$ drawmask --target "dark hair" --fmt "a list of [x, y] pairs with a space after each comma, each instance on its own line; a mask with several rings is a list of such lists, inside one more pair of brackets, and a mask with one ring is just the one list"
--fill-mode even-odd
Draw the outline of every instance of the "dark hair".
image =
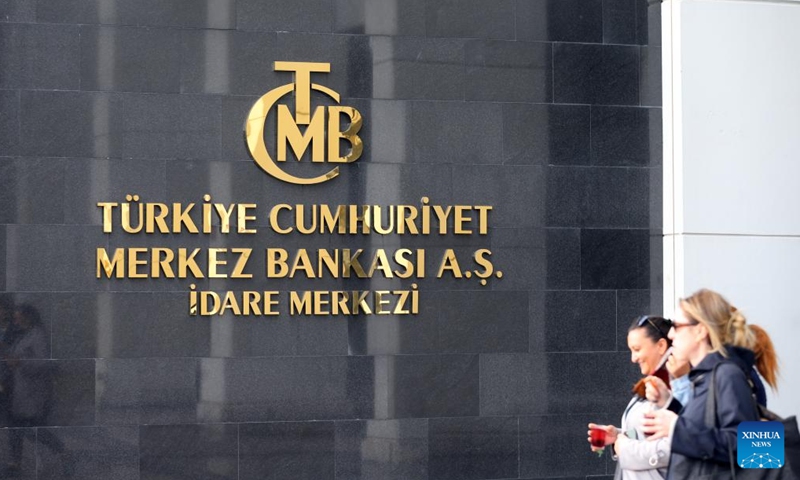
[[29, 304], [22, 304], [16, 307], [15, 311], [21, 314], [25, 318], [29, 321], [31, 326], [36, 326], [41, 324], [41, 316], [39, 312], [33, 305]]
[[630, 332], [637, 329], [644, 329], [645, 335], [655, 343], [662, 339], [666, 340], [668, 348], [672, 345], [672, 341], [668, 338], [668, 334], [672, 326], [672, 321], [659, 316], [649, 315], [644, 315], [634, 319], [628, 331]]

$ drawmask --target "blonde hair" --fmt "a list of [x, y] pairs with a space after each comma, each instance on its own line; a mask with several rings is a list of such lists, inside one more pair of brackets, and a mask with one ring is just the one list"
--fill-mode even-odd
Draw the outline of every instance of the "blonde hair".
[[709, 335], [709, 341], [712, 351], [716, 351], [727, 357], [726, 344], [749, 349], [754, 352], [756, 360], [756, 367], [764, 379], [774, 390], [777, 386], [778, 366], [777, 355], [769, 335], [764, 329], [756, 325], [748, 325], [745, 316], [718, 293], [707, 289], [701, 289], [690, 296], [680, 301], [680, 306], [687, 316], [705, 326]]

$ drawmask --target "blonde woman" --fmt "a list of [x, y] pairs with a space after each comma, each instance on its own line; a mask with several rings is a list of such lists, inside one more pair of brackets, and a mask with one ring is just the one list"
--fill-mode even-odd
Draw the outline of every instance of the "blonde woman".
[[[760, 382], [754, 366], [774, 389], [777, 376], [777, 359], [769, 337], [763, 329], [748, 325], [744, 316], [718, 293], [708, 290], [701, 290], [681, 301], [669, 337], [673, 343], [673, 355], [688, 360], [692, 367], [690, 378], [694, 386], [694, 393], [678, 415], [670, 410], [676, 410], [674, 402], [668, 408], [648, 413], [644, 422], [644, 431], [654, 439], [672, 437], [671, 456], [667, 479], [681, 480], [729, 469], [730, 453], [736, 459], [737, 429], [740, 422], [758, 420], [759, 416], [753, 397], [756, 382]], [[714, 427], [706, 427], [704, 415], [710, 380], [716, 366], [715, 385], [717, 400], [716, 423]], [[648, 397], [660, 405], [668, 404], [670, 394], [662, 382], [654, 381], [648, 388]]]

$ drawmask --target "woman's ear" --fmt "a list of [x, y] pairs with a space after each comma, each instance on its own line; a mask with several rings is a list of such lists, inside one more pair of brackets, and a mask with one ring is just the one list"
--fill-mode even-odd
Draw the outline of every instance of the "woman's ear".
[[657, 345], [657, 351], [658, 351], [660, 355], [664, 355], [669, 347], [667, 340], [663, 338], [662, 338], [658, 340]]
[[699, 323], [698, 326], [696, 337], [700, 342], [704, 341], [709, 344], [711, 343], [708, 328], [703, 323]]

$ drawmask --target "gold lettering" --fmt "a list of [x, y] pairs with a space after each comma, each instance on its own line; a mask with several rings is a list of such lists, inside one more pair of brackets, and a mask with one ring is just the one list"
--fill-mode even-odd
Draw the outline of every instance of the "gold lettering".
[[112, 233], [112, 217], [113, 209], [118, 206], [118, 203], [102, 202], [98, 202], [97, 206], [103, 209], [103, 233]]
[[[220, 303], [220, 299], [219, 295], [215, 292], [211, 291], [200, 291], [201, 303], [201, 307], [200, 316], [207, 316], [214, 315], [219, 312]], [[209, 298], [213, 300], [212, 307], [213, 308], [209, 308]]]
[[384, 310], [383, 306], [388, 305], [392, 302], [388, 299], [384, 299], [384, 295], [388, 295], [391, 293], [388, 291], [375, 291], [374, 293], [375, 301], [375, 314], [380, 315], [385, 315], [391, 313], [391, 309]]
[[[227, 278], [227, 273], [218, 273], [218, 267], [227, 265], [227, 261], [224, 259], [218, 259], [218, 255], [221, 253], [223, 254], [227, 252], [227, 248], [208, 248], [208, 278]], [[224, 310], [224, 303], [223, 308]]]
[[224, 315], [227, 310], [231, 310], [234, 316], [238, 316], [242, 314], [237, 300], [234, 292], [228, 291], [225, 295], [219, 314]]
[[300, 132], [299, 125], [305, 124], [300, 121], [301, 114], [298, 110], [298, 119], [296, 123], [287, 105], [278, 105], [278, 128], [277, 161], [286, 161], [286, 142], [290, 144], [295, 155], [299, 161], [310, 144], [312, 144], [312, 162], [324, 162], [324, 139], [325, 135], [324, 126], [325, 114], [324, 107], [316, 107], [313, 116], [304, 133]]
[[96, 257], [96, 274], [97, 278], [101, 278], [101, 270], [104, 272], [107, 278], [111, 278], [112, 274], [117, 278], [124, 278], [125, 250], [126, 249], [120, 248], [115, 249], [112, 259], [109, 259], [106, 249], [102, 247], [98, 247]]
[[256, 228], [248, 228], [247, 222], [256, 220], [255, 215], [248, 215], [248, 210], [253, 210], [257, 208], [256, 204], [238, 204], [237, 209], [238, 218], [237, 225], [237, 233], [244, 234], [256, 234]]
[[196, 225], [189, 215], [190, 212], [195, 204], [191, 203], [183, 210], [180, 203], [173, 203], [173, 233], [178, 233], [182, 232], [182, 226], [185, 226], [187, 231], [195, 234], [199, 232]]
[[474, 260], [479, 266], [483, 267], [483, 271], [475, 270], [475, 275], [483, 279], [490, 277], [493, 273], [494, 269], [493, 265], [491, 261], [488, 257], [491, 255], [491, 251], [487, 249], [478, 249], [474, 254]]
[[288, 258], [288, 253], [285, 249], [277, 248], [268, 248], [266, 254], [266, 262], [267, 278], [282, 278], [286, 276], [288, 272], [288, 266], [286, 262]]
[[244, 273], [244, 270], [250, 257], [252, 252], [252, 248], [233, 248], [230, 250], [234, 253], [240, 254], [235, 265], [231, 278], [251, 278], [254, 276], [248, 273]]
[[246, 316], [251, 314], [251, 312], [256, 315], [261, 315], [261, 310], [259, 306], [259, 302], [261, 298], [261, 294], [259, 292], [251, 291], [243, 291], [243, 314]]
[[[356, 161], [361, 155], [363, 151], [363, 142], [357, 134], [361, 129], [363, 122], [361, 115], [357, 110], [351, 107], [333, 106], [328, 107], [329, 114], [328, 147], [329, 161], [333, 163], [350, 163]], [[341, 158], [339, 153], [340, 140], [346, 140], [351, 146], [350, 152], [345, 156]], [[340, 114], [348, 115], [350, 124], [346, 131], [340, 133]]]
[[312, 263], [309, 257], [306, 249], [298, 249], [289, 277], [293, 279], [298, 269], [303, 270], [306, 275], [306, 278], [315, 278], [313, 267]]
[[162, 270], [166, 278], [176, 278], [173, 270], [171, 264], [175, 257], [174, 253], [171, 249], [165, 248], [153, 248], [151, 255], [151, 278], [159, 278]]
[[312, 301], [312, 296], [310, 291], [304, 291], [301, 298], [296, 291], [290, 291], [290, 315], [302, 314], [307, 315], [311, 315]]
[[453, 249], [446, 249], [443, 259], [437, 274], [437, 278], [441, 278], [445, 271], [448, 270], [452, 272], [454, 278], [461, 278], [462, 275], [459, 264]]
[[471, 230], [464, 228], [464, 223], [469, 224], [472, 219], [468, 214], [472, 207], [462, 206], [455, 206], [454, 225], [454, 234], [470, 234], [473, 232]]
[[314, 315], [327, 315], [331, 312], [325, 308], [329, 305], [330, 301], [327, 297], [329, 294], [329, 292], [321, 291], [314, 291]]
[[410, 312], [405, 308], [407, 300], [409, 296], [410, 292], [406, 290], [400, 290], [392, 292], [399, 297], [396, 304], [393, 314], [398, 315], [406, 315]]
[[270, 223], [271, 227], [276, 233], [283, 234], [287, 234], [292, 232], [293, 227], [291, 227], [284, 229], [281, 228], [278, 223], [278, 215], [280, 210], [284, 209], [292, 211], [292, 206], [285, 204], [280, 204], [273, 207], [270, 212]]
[[138, 259], [139, 254], [146, 253], [148, 249], [144, 248], [128, 248], [128, 278], [147, 278], [147, 273], [139, 273], [138, 267], [147, 265], [147, 261]]
[[272, 297], [277, 297], [280, 292], [274, 291], [263, 291], [264, 298], [263, 309], [263, 315], [272, 316], [279, 315], [279, 312], [273, 309], [278, 305], [278, 299]]
[[222, 204], [214, 204], [215, 209], [220, 219], [220, 229], [222, 233], [230, 233], [231, 219], [235, 205], [230, 205], [230, 207], [226, 209], [226, 207]]
[[179, 278], [187, 278], [187, 269], [190, 270], [195, 278], [204, 278], [203, 272], [196, 263], [195, 258], [201, 250], [200, 248], [195, 248], [187, 258], [187, 248], [180, 248], [178, 258], [178, 274]]
[[[145, 229], [146, 233], [154, 233], [156, 225], [158, 226], [159, 233], [169, 233], [169, 228], [165, 219], [168, 214], [168, 207], [166, 204], [158, 203], [148, 203], [146, 206], [146, 225]], [[158, 208], [158, 213], [154, 212]]]

